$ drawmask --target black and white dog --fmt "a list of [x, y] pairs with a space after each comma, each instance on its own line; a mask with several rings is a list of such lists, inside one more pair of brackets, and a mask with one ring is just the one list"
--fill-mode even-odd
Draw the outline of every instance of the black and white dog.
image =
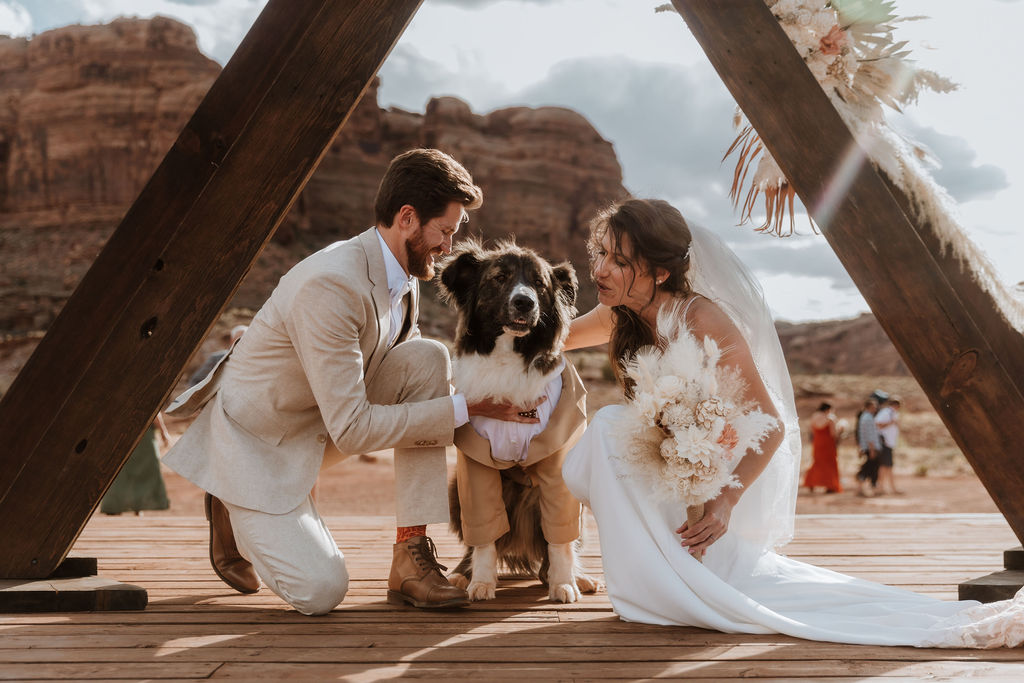
[[[517, 460], [533, 463], [526, 453], [530, 438], [546, 428], [560, 396], [566, 395], [561, 380], [568, 361], [561, 351], [575, 311], [578, 282], [571, 263], [553, 265], [533, 251], [507, 240], [488, 250], [472, 239], [461, 242], [441, 266], [439, 278], [441, 295], [457, 309], [458, 319], [453, 364], [454, 384], [470, 403], [488, 399], [526, 407], [547, 394], [548, 401], [537, 408], [542, 424], [524, 424], [472, 417], [474, 431], [489, 441], [491, 456], [473, 459], [501, 472], [501, 493], [510, 530], [494, 542], [471, 546], [448, 579], [467, 590], [471, 600], [494, 599], [499, 561], [514, 573], [535, 575], [548, 585], [550, 599], [574, 603], [581, 593], [598, 590], [600, 582], [582, 572], [577, 557], [583, 539], [561, 544], [547, 543], [542, 530], [541, 492], [523, 468], [511, 465]], [[463, 474], [462, 466], [451, 484], [452, 529], [465, 542], [459, 486], [467, 486], [474, 480], [459, 481]], [[579, 422], [566, 429], [565, 410], [557, 414], [562, 426], [550, 434], [573, 434], [573, 444], [585, 426], [585, 391], [579, 383], [579, 401], [584, 407], [568, 419]], [[567, 507], [578, 504], [560, 481], [560, 457], [547, 466], [546, 478], [557, 477], [558, 487], [548, 488], [547, 496], [558, 495]], [[460, 458], [468, 457], [457, 433]], [[518, 440], [525, 427], [525, 445], [517, 446]], [[562, 453], [572, 444], [563, 443]]]

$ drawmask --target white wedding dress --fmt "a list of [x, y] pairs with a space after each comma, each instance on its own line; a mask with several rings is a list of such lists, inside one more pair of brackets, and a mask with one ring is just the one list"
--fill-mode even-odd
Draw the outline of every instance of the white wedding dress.
[[759, 370], [787, 427], [785, 440], [760, 477], [746, 491], [733, 511], [728, 532], [711, 546], [701, 564], [683, 548], [675, 531], [686, 518], [681, 504], [657, 499], [644, 479], [622, 471], [620, 428], [624, 406], [602, 407], [563, 464], [563, 477], [572, 493], [592, 509], [597, 522], [607, 591], [615, 611], [623, 620], [665, 625], [684, 625], [734, 633], [779, 633], [814, 640], [859, 644], [981, 648], [1016, 647], [1024, 642], [1024, 589], [1012, 600], [987, 604], [945, 601], [849, 576], [787, 558], [773, 551], [792, 537], [800, 442], [791, 384], [771, 318], [757, 283], [727, 247], [708, 231], [694, 227], [691, 281], [695, 290], [707, 295], [728, 313], [748, 341]]

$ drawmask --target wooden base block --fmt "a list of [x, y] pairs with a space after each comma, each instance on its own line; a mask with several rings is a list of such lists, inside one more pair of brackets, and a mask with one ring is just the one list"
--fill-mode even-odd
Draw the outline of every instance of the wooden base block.
[[0, 579], [0, 613], [23, 612], [59, 612], [143, 610], [148, 602], [148, 594], [144, 588], [94, 576], [86, 577], [34, 580]]
[[1004, 568], [1008, 570], [1024, 570], [1024, 547], [1017, 547], [1004, 551]]
[[50, 579], [63, 578], [74, 578], [97, 575], [98, 571], [98, 564], [96, 558], [86, 557], [66, 557], [48, 578]]
[[960, 600], [977, 600], [981, 602], [991, 602], [1012, 598], [1024, 585], [1024, 570], [1007, 570], [997, 572], [959, 584], [958, 591]]
[[43, 579], [0, 579], [0, 613], [29, 612], [63, 612], [141, 610], [148, 604], [148, 594], [144, 588], [97, 577], [97, 559], [84, 557], [68, 557], [60, 564], [50, 577]]

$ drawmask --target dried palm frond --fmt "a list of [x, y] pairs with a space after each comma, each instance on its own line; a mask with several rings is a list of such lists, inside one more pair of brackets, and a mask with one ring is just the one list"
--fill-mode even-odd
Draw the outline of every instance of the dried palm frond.
[[[723, 157], [723, 161], [735, 152], [738, 156], [729, 195], [735, 208], [739, 210], [740, 226], [752, 220], [752, 214], [758, 203], [758, 198], [763, 195], [765, 214], [765, 221], [754, 230], [764, 233], [771, 233], [781, 237], [793, 235], [795, 229], [794, 214], [796, 193], [764, 146], [759, 136], [750, 124], [738, 112], [733, 122], [741, 130]], [[756, 161], [756, 168], [745, 195], [742, 188], [747, 187], [747, 176]], [[788, 232], [783, 232], [787, 213], [789, 220]], [[817, 232], [816, 226], [810, 221], [812, 231]], [[742, 206], [740, 200], [743, 195]]]

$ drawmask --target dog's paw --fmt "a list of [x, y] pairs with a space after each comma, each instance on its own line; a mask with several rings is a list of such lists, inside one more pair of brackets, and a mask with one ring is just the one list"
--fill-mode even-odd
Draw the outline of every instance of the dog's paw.
[[492, 583], [476, 581], [471, 581], [466, 588], [470, 601], [491, 600], [495, 598], [496, 590], [496, 584]]
[[578, 573], [575, 576], [576, 585], [581, 593], [595, 593], [603, 589], [603, 582], [596, 578], [586, 574]]
[[465, 590], [469, 584], [469, 579], [461, 573], [454, 572], [447, 577], [450, 584], [457, 588]]
[[577, 602], [581, 596], [579, 588], [575, 585], [570, 583], [552, 584], [549, 589], [549, 599], [556, 602], [569, 603]]

